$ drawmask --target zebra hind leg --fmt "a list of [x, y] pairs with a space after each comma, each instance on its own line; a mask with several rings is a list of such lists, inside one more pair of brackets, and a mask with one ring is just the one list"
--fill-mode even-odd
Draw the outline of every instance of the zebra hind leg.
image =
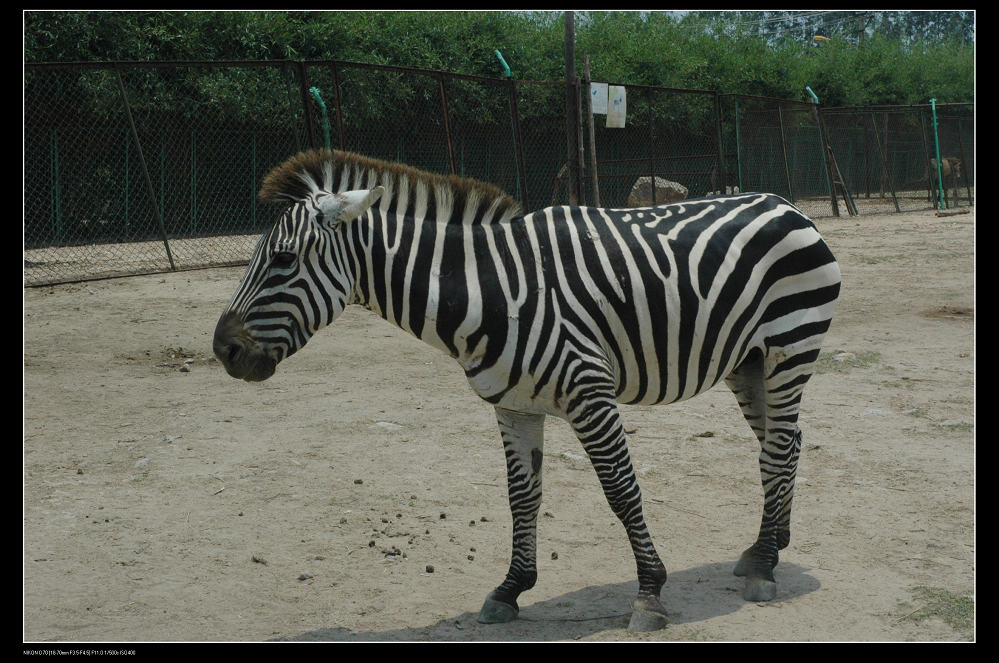
[[517, 600], [520, 593], [533, 587], [537, 577], [536, 554], [536, 528], [542, 493], [541, 477], [544, 423], [545, 415], [525, 414], [497, 408], [496, 413], [506, 456], [509, 500], [513, 523], [512, 530], [512, 550], [510, 567], [504, 582], [489, 594], [482, 607], [478, 619], [482, 623], [501, 623], [515, 620], [519, 612]]
[[797, 423], [800, 400], [804, 384], [810, 375], [810, 367], [817, 355], [816, 351], [792, 355], [785, 353], [773, 353], [780, 361], [765, 361], [759, 353], [740, 365], [726, 380], [736, 397], [746, 419], [760, 442], [761, 448], [759, 459], [764, 496], [763, 516], [757, 541], [742, 554], [734, 570], [735, 575], [746, 578], [742, 596], [749, 601], [769, 601], [776, 597], [776, 583], [773, 571], [778, 562], [778, 552], [790, 543], [790, 514], [801, 441], [801, 433]]

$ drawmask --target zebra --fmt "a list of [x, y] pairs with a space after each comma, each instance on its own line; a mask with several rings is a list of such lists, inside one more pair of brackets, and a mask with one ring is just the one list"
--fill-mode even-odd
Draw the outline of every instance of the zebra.
[[788, 202], [772, 194], [746, 193], [633, 209], [554, 206], [525, 215], [516, 201], [492, 185], [453, 176], [438, 175], [352, 153], [319, 149], [299, 153], [265, 175], [259, 197], [288, 205], [272, 227], [260, 238], [240, 284], [214, 329], [213, 350], [231, 377], [262, 381], [351, 304], [360, 305], [457, 360], [474, 392], [494, 407], [505, 455], [512, 524], [511, 560], [505, 580], [487, 595], [477, 619], [483, 623], [509, 622], [519, 615], [518, 597], [537, 583], [536, 528], [542, 493], [543, 428], [547, 415], [567, 420], [588, 455], [610, 506], [625, 529], [635, 557], [639, 587], [628, 628], [634, 631], [659, 630], [669, 622], [659, 594], [668, 576], [644, 520], [641, 490], [630, 458], [618, 404], [672, 403], [698, 395], [725, 380], [757, 438], [764, 503], [758, 538], [739, 558], [733, 573], [744, 578], [743, 597], [751, 602], [775, 599], [778, 552], [789, 544], [791, 507], [802, 437], [797, 421], [803, 388], [811, 376], [841, 288], [839, 265], [812, 222]]

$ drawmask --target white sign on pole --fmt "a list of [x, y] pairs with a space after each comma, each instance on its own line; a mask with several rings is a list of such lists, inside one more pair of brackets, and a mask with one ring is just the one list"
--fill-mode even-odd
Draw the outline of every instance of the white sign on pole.
[[607, 114], [608, 110], [608, 84], [604, 83], [590, 82], [590, 90], [592, 105], [592, 112], [595, 114]]
[[626, 116], [626, 87], [610, 85], [608, 88], [608, 93], [607, 128], [624, 128]]

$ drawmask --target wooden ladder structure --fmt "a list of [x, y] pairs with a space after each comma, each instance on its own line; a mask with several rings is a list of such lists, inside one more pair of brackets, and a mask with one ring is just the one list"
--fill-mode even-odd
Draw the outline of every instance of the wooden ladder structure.
[[837, 186], [847, 206], [848, 213], [852, 216], [857, 216], [858, 212], [854, 201], [843, 178], [837, 163], [831, 146], [826, 142], [827, 157], [829, 164], [829, 171], [833, 186], [832, 197], [832, 203], [834, 211], [838, 217], [838, 206], [836, 198], [836, 192]]

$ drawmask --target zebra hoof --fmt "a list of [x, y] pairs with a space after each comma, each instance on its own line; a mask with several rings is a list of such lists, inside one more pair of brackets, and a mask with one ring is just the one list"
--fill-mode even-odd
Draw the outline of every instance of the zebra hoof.
[[646, 632], [664, 629], [668, 623], [668, 618], [665, 610], [656, 597], [640, 595], [633, 603], [633, 611], [628, 628], [629, 632]]
[[499, 623], [506, 623], [515, 620], [519, 613], [519, 608], [515, 603], [512, 605], [495, 599], [491, 593], [485, 601], [480, 611], [477, 622], [486, 624]]
[[773, 600], [776, 596], [776, 582], [762, 578], [756, 577], [746, 577], [742, 595], [745, 600], [754, 602], [769, 601]]

